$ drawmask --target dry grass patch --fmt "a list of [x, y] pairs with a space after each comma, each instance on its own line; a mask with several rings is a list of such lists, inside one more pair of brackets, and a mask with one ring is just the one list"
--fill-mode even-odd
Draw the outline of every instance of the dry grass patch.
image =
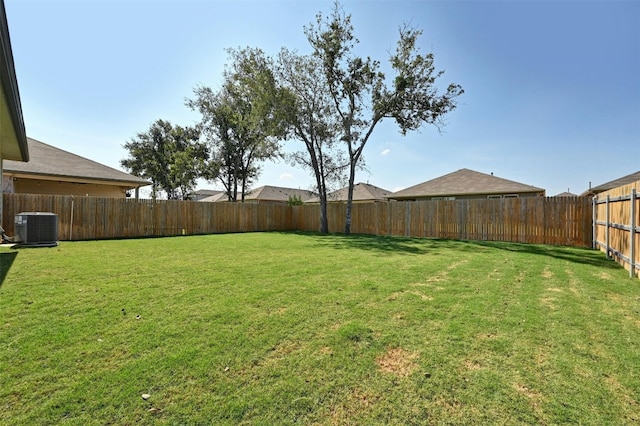
[[521, 383], [513, 383], [513, 388], [520, 394], [524, 396], [528, 399], [531, 406], [534, 411], [539, 419], [545, 414], [542, 409], [542, 405], [544, 401], [544, 398], [541, 393]]
[[480, 363], [475, 360], [472, 360], [466, 359], [463, 364], [466, 369], [468, 370], [475, 371], [481, 370], [485, 368]]
[[392, 292], [387, 299], [389, 301], [393, 301], [397, 300], [400, 295], [404, 294], [408, 294], [416, 296], [420, 298], [421, 300], [426, 301], [431, 301], [435, 299], [432, 296], [426, 295], [424, 293], [414, 290], [415, 291], [411, 291], [405, 290], [407, 291], [396, 292]]
[[330, 412], [330, 424], [335, 425], [344, 425], [359, 424], [355, 419], [360, 418], [367, 412], [371, 411], [376, 404], [381, 400], [380, 396], [362, 389], [356, 388], [351, 392], [339, 403], [331, 407]]
[[413, 361], [418, 358], [418, 353], [411, 353], [401, 348], [390, 348], [382, 355], [377, 358], [376, 362], [379, 368], [382, 372], [395, 375], [401, 377], [407, 377], [413, 372], [418, 369], [418, 365]]
[[320, 348], [320, 354], [325, 355], [333, 355], [333, 351], [331, 347], [327, 346], [323, 346], [325, 347]]
[[608, 272], [604, 271], [600, 271], [596, 274], [595, 274], [599, 279], [606, 280], [611, 280], [612, 277], [611, 276]]
[[605, 382], [610, 391], [615, 395], [621, 410], [625, 415], [626, 418], [635, 422], [640, 421], [640, 403], [634, 397], [632, 392], [619, 382], [619, 380], [613, 375], [605, 378]]
[[487, 333], [483, 332], [476, 335], [476, 339], [481, 340], [491, 340], [499, 338], [497, 337], [499, 336], [495, 333]]
[[557, 309], [556, 304], [557, 301], [555, 297], [547, 296], [540, 298], [540, 304], [545, 307], [551, 310], [555, 310]]
[[420, 297], [421, 300], [425, 301], [429, 301], [433, 300], [433, 297], [425, 294], [418, 291], [408, 291], [404, 293], [406, 293], [414, 295]]
[[400, 321], [405, 319], [405, 314], [401, 312], [397, 312], [399, 313], [395, 313], [392, 318], [396, 320]]

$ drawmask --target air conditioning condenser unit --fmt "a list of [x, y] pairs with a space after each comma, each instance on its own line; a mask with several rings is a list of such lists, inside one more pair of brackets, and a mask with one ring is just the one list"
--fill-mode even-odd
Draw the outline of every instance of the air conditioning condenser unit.
[[58, 239], [58, 218], [57, 214], [46, 212], [23, 212], [15, 215], [14, 225], [15, 231], [15, 242], [23, 246], [56, 246]]

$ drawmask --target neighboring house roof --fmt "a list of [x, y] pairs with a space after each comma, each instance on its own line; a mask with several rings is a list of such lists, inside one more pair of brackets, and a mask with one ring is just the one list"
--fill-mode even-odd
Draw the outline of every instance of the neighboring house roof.
[[[352, 201], [381, 201], [386, 200], [388, 196], [392, 195], [392, 192], [367, 183], [359, 183], [354, 186], [353, 197]], [[348, 186], [327, 194], [327, 202], [346, 202], [348, 198]], [[309, 203], [319, 203], [320, 199], [316, 196], [306, 201]]]
[[200, 201], [206, 198], [214, 196], [224, 192], [219, 190], [200, 189], [191, 193], [189, 199], [193, 201]]
[[217, 190], [201, 189], [199, 190], [194, 191], [194, 194], [198, 196], [209, 196], [216, 195], [225, 191]]
[[0, 5], [0, 86], [2, 93], [0, 93], [0, 137], [2, 141], [0, 145], [0, 159], [19, 161], [29, 161], [29, 152], [22, 111], [18, 86], [15, 70], [4, 1]]
[[580, 195], [585, 196], [593, 195], [616, 188], [625, 185], [640, 181], [640, 171], [636, 172], [600, 185], [589, 189]]
[[222, 191], [219, 191], [219, 193], [212, 195], [207, 196], [203, 198], [198, 199], [197, 201], [202, 202], [216, 202], [227, 201], [228, 197], [226, 193]]
[[462, 169], [448, 174], [419, 184], [394, 193], [388, 198], [395, 199], [401, 199], [421, 197], [455, 196], [476, 195], [508, 194], [515, 193], [534, 193], [539, 192], [544, 193], [544, 189], [501, 178], [491, 175], [467, 169]]
[[570, 192], [569, 191], [565, 191], [565, 192], [560, 193], [554, 196], [555, 197], [578, 197], [578, 195]]
[[4, 161], [3, 173], [29, 178], [67, 181], [98, 182], [112, 184], [119, 184], [123, 186], [138, 187], [151, 184], [146, 180], [57, 148], [31, 138], [27, 138], [30, 155], [30, 162]]
[[245, 201], [253, 200], [260, 201], [268, 201], [285, 202], [289, 201], [289, 198], [295, 196], [300, 197], [303, 202], [304, 202], [316, 195], [314, 192], [307, 190], [270, 186], [267, 185], [250, 190], [249, 192], [245, 194]]

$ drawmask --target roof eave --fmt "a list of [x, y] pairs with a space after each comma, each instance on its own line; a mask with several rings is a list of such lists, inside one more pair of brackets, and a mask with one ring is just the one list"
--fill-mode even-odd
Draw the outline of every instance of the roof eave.
[[3, 173], [14, 177], [26, 179], [57, 180], [73, 182], [77, 182], [81, 179], [85, 183], [97, 183], [99, 184], [110, 183], [116, 186], [123, 186], [125, 185], [133, 187], [139, 187], [151, 185], [151, 182], [145, 181], [136, 181], [100, 178], [96, 177], [88, 178], [84, 176], [64, 175], [40, 173], [35, 172], [15, 171], [10, 169], [4, 168]]
[[13, 127], [11, 135], [15, 138], [11, 142], [17, 143], [19, 155], [7, 155], [6, 159], [25, 162], [29, 160], [29, 154], [26, 133], [22, 111], [18, 86], [14, 65], [12, 50], [4, 2], [0, 2], [0, 50], [3, 57], [2, 65], [0, 67], [0, 82], [2, 87], [4, 98], [10, 117], [10, 121]]
[[417, 194], [419, 193], [414, 194], [402, 195], [397, 196], [392, 194], [387, 197], [387, 198], [396, 200], [403, 199], [426, 198], [429, 197], [456, 197], [479, 196], [501, 195], [506, 194], [530, 194], [545, 193], [545, 190], [541, 188], [537, 188], [526, 191], [503, 191], [481, 192], [452, 193]]

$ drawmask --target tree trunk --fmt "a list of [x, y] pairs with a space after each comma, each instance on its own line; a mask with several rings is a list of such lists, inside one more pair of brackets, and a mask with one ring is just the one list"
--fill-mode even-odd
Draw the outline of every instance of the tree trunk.
[[327, 208], [327, 204], [326, 195], [324, 196], [320, 195], [320, 232], [324, 234], [326, 234], [329, 232], [328, 227]]
[[345, 228], [344, 235], [350, 235], [351, 221], [351, 216], [353, 196], [354, 183], [355, 179], [355, 162], [351, 160], [348, 188], [348, 194], [346, 210], [346, 215]]
[[328, 234], [327, 202], [326, 185], [323, 177], [320, 172], [318, 168], [317, 162], [315, 162], [314, 166], [316, 174], [316, 179], [320, 202], [320, 232], [324, 234]]

